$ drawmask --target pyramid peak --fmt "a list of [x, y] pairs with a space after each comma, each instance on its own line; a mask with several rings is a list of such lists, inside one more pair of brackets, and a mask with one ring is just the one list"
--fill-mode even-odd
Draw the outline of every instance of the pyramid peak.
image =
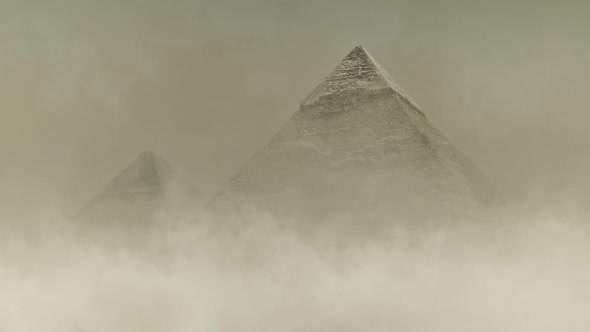
[[362, 45], [357, 45], [359, 46], [355, 46], [349, 53], [349, 57], [351, 54], [358, 53], [363, 53], [367, 55], [369, 55], [369, 53], [367, 49]]
[[139, 160], [157, 160], [158, 158], [157, 156], [154, 152], [150, 150], [147, 150], [140, 153], [137, 158]]
[[364, 66], [367, 71], [371, 71], [376, 72], [378, 75], [382, 69], [376, 62], [365, 47], [361, 45], [355, 47], [344, 57], [339, 66], [347, 65], [350, 66], [350, 61], [356, 65], [360, 66]]
[[371, 55], [364, 46], [358, 45], [351, 50], [321, 84], [317, 86], [307, 98], [302, 103], [305, 107], [313, 104], [325, 96], [353, 90], [370, 90], [391, 89], [410, 104], [413, 108], [423, 115], [414, 101], [393, 79]]
[[[97, 207], [108, 205], [115, 201], [131, 205], [133, 201], [149, 201], [158, 199], [164, 195], [164, 186], [162, 179], [160, 160], [152, 151], [144, 151], [137, 156], [131, 163], [114, 177], [107, 186], [102, 189], [80, 212], [79, 217], [92, 215]], [[105, 210], [110, 210], [110, 207]]]
[[147, 150], [140, 153], [133, 162], [130, 163], [126, 170], [121, 172], [120, 176], [128, 173], [133, 174], [150, 173], [158, 176], [158, 178], [165, 177], [169, 175], [172, 171], [170, 166], [167, 161], [158, 154], [150, 150]]

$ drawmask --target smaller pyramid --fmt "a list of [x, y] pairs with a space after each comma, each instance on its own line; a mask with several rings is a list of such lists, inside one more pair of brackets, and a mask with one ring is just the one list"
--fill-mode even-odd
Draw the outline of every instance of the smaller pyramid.
[[197, 208], [198, 204], [196, 189], [176, 174], [165, 160], [150, 151], [144, 151], [131, 164], [120, 173], [83, 208], [77, 218], [82, 227], [89, 229], [117, 230], [128, 229], [148, 229], [158, 223], [165, 223], [167, 218], [172, 218], [193, 209]]

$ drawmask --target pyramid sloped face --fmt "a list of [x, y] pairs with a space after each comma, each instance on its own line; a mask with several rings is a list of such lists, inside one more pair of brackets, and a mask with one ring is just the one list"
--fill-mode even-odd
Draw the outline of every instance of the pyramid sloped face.
[[383, 70], [362, 47], [356, 47], [326, 80], [317, 87], [292, 117], [287, 125], [272, 138], [228, 183], [210, 205], [219, 208], [229, 201], [233, 205], [255, 206], [285, 215], [305, 213], [307, 217], [349, 216], [355, 211], [364, 216], [372, 213], [402, 217], [421, 214], [426, 210], [450, 210], [469, 205], [474, 206], [491, 199], [492, 189], [485, 176], [432, 125], [411, 99]]
[[102, 228], [112, 228], [139, 227], [144, 228], [154, 223], [158, 215], [175, 208], [179, 197], [190, 201], [195, 195], [194, 188], [174, 173], [167, 162], [150, 151], [146, 151], [141, 154], [126, 168], [113, 179], [104, 189], [100, 191], [80, 213], [77, 219], [83, 223]]
[[97, 195], [97, 199], [116, 198], [127, 200], [138, 200], [147, 199], [162, 195], [164, 191], [160, 169], [163, 162], [151, 152], [144, 152], [129, 166], [113, 179], [109, 185]]

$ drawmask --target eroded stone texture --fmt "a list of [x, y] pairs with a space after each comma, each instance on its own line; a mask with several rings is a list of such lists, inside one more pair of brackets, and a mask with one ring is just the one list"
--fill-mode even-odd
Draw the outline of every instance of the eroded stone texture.
[[422, 216], [426, 218], [484, 204], [493, 197], [492, 187], [477, 167], [448, 141], [428, 120], [414, 102], [368, 53], [364, 48], [359, 46], [355, 48], [317, 88], [306, 98], [287, 124], [234, 176], [209, 205], [210, 210], [231, 206], [254, 206], [281, 216], [303, 216], [307, 220], [351, 217], [367, 219], [395, 219]]

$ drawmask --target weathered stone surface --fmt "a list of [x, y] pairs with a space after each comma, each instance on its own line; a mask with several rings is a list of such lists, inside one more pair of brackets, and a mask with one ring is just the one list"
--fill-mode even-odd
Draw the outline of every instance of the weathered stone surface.
[[411, 98], [374, 60], [364, 48], [359, 46], [354, 49], [336, 68], [302, 103], [285, 127], [274, 136], [269, 143], [253, 156], [208, 205], [209, 210], [218, 210], [233, 207], [254, 207], [264, 209], [281, 216], [303, 216], [309, 220], [359, 215], [366, 219], [391, 219], [422, 216], [426, 218], [484, 204], [493, 197], [492, 187], [477, 167], [448, 141], [429, 121]]

